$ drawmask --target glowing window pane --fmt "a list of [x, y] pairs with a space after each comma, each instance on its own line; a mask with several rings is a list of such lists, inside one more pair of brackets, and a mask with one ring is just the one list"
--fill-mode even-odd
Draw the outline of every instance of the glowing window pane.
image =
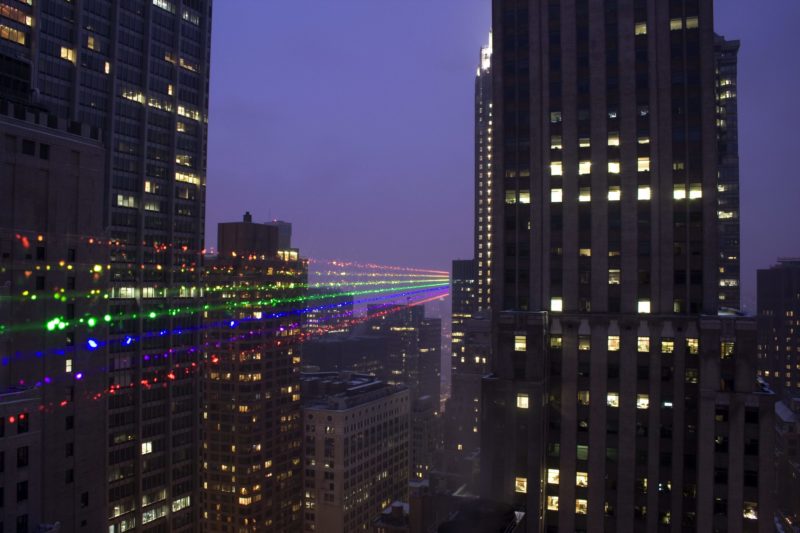
[[529, 398], [528, 394], [524, 393], [518, 393], [516, 401], [517, 408], [522, 409], [529, 409]]
[[576, 514], [580, 514], [585, 515], [588, 513], [588, 501], [584, 499], [576, 499], [575, 510]]
[[649, 400], [649, 396], [646, 394], [638, 394], [637, 397], [637, 409], [644, 410], [648, 409], [650, 401]]
[[637, 22], [635, 25], [635, 35], [646, 35], [647, 33], [647, 23], [645, 22]]
[[608, 336], [608, 350], [611, 351], [619, 351], [620, 349], [620, 337], [618, 336]]
[[514, 340], [514, 350], [518, 352], [525, 352], [527, 349], [526, 335], [515, 335]]
[[557, 469], [547, 469], [547, 484], [553, 484], [558, 485], [560, 482], [560, 471]]
[[639, 300], [638, 303], [637, 310], [638, 308], [638, 313], [646, 314], [651, 312], [651, 302], [648, 300]]
[[559, 509], [559, 500], [558, 496], [547, 496], [547, 510], [552, 511], [558, 511]]
[[552, 162], [550, 163], [550, 167], [551, 175], [554, 176], [562, 176], [563, 174], [563, 166], [562, 162]]
[[579, 164], [579, 175], [587, 175], [591, 173], [591, 161], [580, 161]]
[[562, 312], [563, 310], [563, 299], [561, 298], [551, 298], [551, 303], [550, 308], [552, 312]]
[[527, 493], [527, 478], [523, 477], [515, 477], [515, 492], [520, 493]]
[[580, 189], [579, 194], [579, 202], [590, 202], [591, 200], [591, 189], [587, 187], [585, 187]]
[[621, 188], [618, 186], [610, 186], [608, 194], [608, 201], [612, 202], [621, 201]]
[[640, 336], [637, 340], [637, 348], [638, 352], [646, 353], [650, 351], [650, 337], [644, 337]]
[[576, 472], [576, 485], [579, 487], [588, 487], [588, 473], [584, 472]]
[[637, 164], [637, 168], [639, 172], [646, 172], [650, 171], [650, 158], [648, 157], [639, 157], [638, 160]]
[[637, 199], [640, 200], [650, 200], [651, 198], [651, 188], [648, 186], [641, 186], [638, 188], [638, 192]]
[[608, 173], [613, 174], [619, 174], [621, 171], [621, 166], [619, 161], [609, 161], [608, 164]]
[[555, 203], [559, 203], [563, 201], [563, 190], [561, 189], [552, 189], [551, 192], [551, 202]]
[[619, 394], [614, 392], [609, 392], [607, 395], [607, 405], [610, 407], [614, 408], [618, 408], [619, 406]]

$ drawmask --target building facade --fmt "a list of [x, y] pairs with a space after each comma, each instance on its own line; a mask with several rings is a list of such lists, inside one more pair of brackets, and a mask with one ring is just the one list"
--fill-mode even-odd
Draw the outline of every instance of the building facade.
[[5, 497], [0, 519], [7, 529], [26, 532], [58, 523], [63, 532], [101, 531], [106, 525], [106, 468], [96, 460], [105, 454], [105, 428], [96, 422], [104, 417], [107, 385], [103, 370], [106, 365], [105, 322], [108, 255], [102, 215], [105, 151], [98, 130], [78, 123], [70, 123], [35, 107], [0, 99], [0, 317], [0, 352], [4, 364], [0, 368], [0, 472], [0, 490]]
[[491, 275], [492, 253], [490, 236], [494, 219], [491, 192], [493, 172], [493, 120], [492, 97], [493, 86], [492, 79], [492, 36], [490, 35], [488, 44], [480, 50], [480, 64], [476, 73], [475, 88], [475, 211], [474, 243], [477, 288], [476, 293], [478, 310], [488, 309], [491, 302]]
[[299, 532], [302, 528], [302, 439], [300, 389], [300, 339], [302, 318], [292, 311], [292, 300], [304, 296], [308, 275], [308, 263], [294, 250], [279, 247], [290, 243], [280, 239], [276, 228], [253, 222], [248, 213], [243, 222], [220, 224], [218, 256], [207, 261], [204, 277], [209, 310], [204, 315], [206, 353], [202, 391], [202, 528], [208, 532]]
[[787, 401], [800, 396], [800, 259], [782, 259], [773, 268], [758, 270], [757, 275], [757, 295], [759, 343], [759, 373], [779, 396]]
[[[2, 0], [0, 4], [0, 61], [3, 65], [2, 87], [12, 99], [27, 93], [28, 99], [57, 117], [102, 129], [105, 148], [103, 202], [93, 208], [102, 214], [110, 235], [109, 310], [109, 383], [120, 391], [107, 400], [106, 468], [108, 472], [105, 515], [112, 533], [143, 527], [174, 531], [195, 531], [197, 527], [199, 404], [199, 378], [196, 371], [200, 316], [196, 313], [170, 314], [173, 309], [199, 306], [201, 251], [204, 247], [205, 184], [211, 16], [211, 0], [88, 0], [84, 2]], [[165, 389], [130, 386], [161, 379], [174, 370], [179, 377]], [[153, 454], [143, 453], [152, 441]]]
[[493, 76], [493, 202], [496, 222], [492, 225], [492, 369], [482, 386], [481, 485], [484, 496], [515, 504], [527, 512], [526, 531], [769, 531], [774, 514], [771, 486], [774, 397], [757, 379], [755, 321], [719, 312], [718, 130], [715, 40], [712, 0], [572, 0], [546, 1], [494, 0], [493, 11]]
[[394, 501], [407, 499], [408, 491], [410, 401], [407, 388], [402, 385], [389, 385], [367, 375], [347, 373], [303, 373], [303, 419], [305, 450], [304, 485], [305, 508], [304, 513], [304, 530], [322, 533], [336, 533], [344, 531], [370, 531], [374, 520]]

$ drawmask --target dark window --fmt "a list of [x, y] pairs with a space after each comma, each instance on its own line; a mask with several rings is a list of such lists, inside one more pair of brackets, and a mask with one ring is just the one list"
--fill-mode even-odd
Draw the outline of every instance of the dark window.
[[17, 516], [17, 533], [28, 533], [28, 514], [24, 515]]
[[29, 464], [29, 450], [27, 446], [17, 448], [17, 468], [26, 468]]
[[65, 449], [65, 456], [68, 457], [72, 457], [74, 454], [74, 443], [71, 442], [66, 444]]
[[43, 160], [48, 160], [49, 158], [50, 146], [47, 144], [40, 144], [40, 158]]
[[66, 417], [65, 422], [65, 428], [66, 430], [70, 430], [74, 428], [74, 416], [70, 415]]
[[68, 469], [65, 473], [65, 484], [69, 484], [74, 482], [74, 469]]
[[85, 492], [81, 494], [81, 507], [86, 508], [84, 507], [88, 507], [89, 503], [89, 492]]
[[38, 246], [36, 250], [36, 260], [40, 261], [44, 261], [46, 258], [45, 248], [41, 246]]
[[76, 260], [76, 250], [72, 248], [70, 248], [69, 250], [68, 248], [67, 259], [68, 261], [73, 262]]
[[45, 277], [43, 276], [37, 276], [35, 281], [36, 285], [36, 290], [44, 290], [45, 286]]
[[17, 432], [18, 434], [27, 433], [29, 429], [29, 417], [24, 413], [19, 415], [18, 419]]
[[21, 502], [28, 499], [28, 481], [22, 481], [17, 483], [17, 502]]
[[31, 155], [31, 156], [35, 155], [35, 142], [33, 141], [24, 139], [22, 142], [22, 153], [26, 155]]

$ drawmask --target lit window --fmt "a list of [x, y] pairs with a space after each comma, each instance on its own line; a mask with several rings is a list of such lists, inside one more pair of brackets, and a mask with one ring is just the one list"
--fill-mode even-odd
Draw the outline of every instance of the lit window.
[[555, 111], [550, 113], [550, 119], [551, 123], [558, 123], [562, 122], [562, 113], [559, 111]]
[[697, 355], [699, 352], [699, 340], [694, 338], [686, 338], [688, 353], [692, 355]]
[[744, 502], [743, 515], [744, 518], [750, 520], [758, 520], [758, 504], [755, 502]]
[[674, 31], [683, 29], [683, 19], [680, 18], [670, 19], [670, 28], [673, 32]]
[[551, 202], [555, 203], [559, 203], [562, 202], [563, 198], [563, 190], [561, 189], [551, 189]]
[[152, 445], [152, 441], [141, 442], [141, 455], [144, 455], [152, 453], [153, 449]]
[[609, 186], [608, 199], [611, 202], [621, 201], [621, 188], [618, 186]]
[[722, 341], [720, 347], [720, 357], [723, 359], [727, 359], [732, 357], [734, 353], [735, 349], [735, 343], [731, 341]]
[[562, 162], [557, 161], [555, 162], [551, 162], [550, 164], [550, 168], [551, 176], [562, 176], [563, 174], [563, 166]]
[[580, 335], [578, 341], [578, 349], [581, 351], [587, 351], [591, 349], [591, 337], [587, 335]]
[[561, 298], [551, 298], [551, 302], [550, 309], [553, 312], [562, 312], [563, 310], [563, 299]]
[[530, 193], [529, 191], [520, 191], [519, 194], [519, 203], [524, 204], [530, 204], [531, 200]]
[[579, 256], [584, 257], [591, 257], [592, 253], [590, 248], [580, 248], [579, 251]]
[[718, 218], [722, 220], [732, 219], [737, 218], [737, 216], [735, 212], [731, 211], [718, 211]]
[[620, 337], [618, 336], [608, 336], [608, 350], [611, 351], [619, 351], [620, 349]]
[[620, 269], [609, 269], [608, 274], [608, 285], [620, 285], [621, 281], [621, 273]]
[[73, 63], [75, 63], [76, 57], [75, 50], [67, 47], [62, 46], [60, 50], [60, 57]]
[[609, 161], [608, 164], [608, 173], [613, 174], [619, 174], [621, 171], [621, 166], [619, 161]]
[[109, 74], [111, 69], [111, 65], [110, 62], [106, 61], [104, 64], [104, 72], [105, 74]]
[[674, 340], [672, 339], [662, 339], [661, 346], [661, 352], [665, 354], [670, 354], [674, 353]]
[[580, 161], [579, 164], [579, 175], [587, 175], [591, 173], [591, 161]]
[[649, 144], [650, 142], [650, 138], [645, 136], [641, 137], [638, 137], [637, 142], [640, 144]]
[[651, 198], [651, 188], [648, 186], [641, 186], [638, 188], [638, 192], [637, 199], [640, 200], [650, 200]]
[[559, 335], [554, 335], [550, 337], [550, 347], [556, 349], [561, 349], [563, 345], [563, 337]]
[[646, 314], [651, 312], [651, 304], [649, 300], [639, 300], [637, 310], [638, 308], [638, 313]]
[[516, 192], [512, 190], [509, 190], [505, 192], [505, 203], [510, 205], [515, 204], [517, 200], [516, 196]]
[[686, 30], [687, 29], [697, 29], [699, 25], [699, 20], [697, 16], [693, 16], [691, 17], [687, 17], [685, 23]]
[[635, 25], [635, 35], [646, 35], [647, 33], [647, 23], [645, 22], [637, 22]]
[[580, 514], [585, 515], [588, 513], [588, 501], [584, 499], [576, 499], [575, 510], [576, 514]]
[[586, 202], [590, 202], [591, 200], [591, 189], [587, 187], [583, 187], [585, 188], [580, 188], [579, 193], [579, 202], [585, 203]]
[[689, 192], [689, 200], [693, 200], [702, 198], [702, 184], [691, 184]]
[[650, 337], [639, 336], [637, 340], [637, 348], [638, 352], [645, 353], [650, 351]]
[[614, 408], [618, 408], [619, 406], [619, 394], [614, 392], [609, 392], [607, 395], [607, 405], [610, 407]]
[[526, 335], [515, 335], [514, 340], [514, 350], [517, 352], [525, 352], [527, 349], [527, 344]]
[[610, 132], [608, 135], [608, 146], [619, 146], [620, 144], [620, 137], [618, 132]]
[[588, 487], [588, 473], [584, 472], [576, 472], [576, 485], [579, 487], [584, 487], [582, 488]]
[[87, 35], [87, 48], [91, 50], [97, 50], [95, 37], [91, 35]]
[[673, 198], [676, 200], [682, 200], [686, 199], [687, 193], [686, 195], [686, 190], [685, 186], [681, 185], [675, 185], [674, 188], [673, 194]]
[[558, 496], [547, 496], [547, 510], [552, 511], [558, 511], [559, 509], [559, 500]]
[[551, 136], [551, 149], [555, 150], [559, 150], [563, 149], [562, 137], [559, 135], [555, 135]]
[[73, 370], [73, 359], [69, 358], [65, 360], [65, 372], [70, 374]]
[[136, 198], [134, 196], [118, 194], [117, 197], [117, 201], [116, 205], [121, 207], [136, 208], [137, 204]]
[[515, 477], [515, 492], [520, 493], [527, 493], [527, 478], [523, 477]]
[[577, 397], [578, 401], [579, 404], [583, 406], [588, 406], [590, 403], [590, 391], [586, 390], [582, 390], [584, 391], [578, 391]]
[[591, 147], [591, 142], [590, 138], [579, 138], [579, 147], [582, 148], [587, 148]]
[[524, 393], [518, 393], [516, 401], [517, 408], [522, 409], [529, 409], [529, 398], [528, 394]]
[[557, 469], [547, 469], [547, 484], [553, 484], [558, 485], [560, 482], [560, 471]]
[[649, 400], [649, 396], [646, 394], [638, 394], [637, 397], [637, 409], [644, 410], [648, 409], [650, 401]]
[[637, 163], [637, 167], [639, 172], [646, 172], [650, 171], [650, 158], [648, 157], [639, 157]]
[[25, 32], [10, 27], [5, 25], [0, 24], [0, 38], [22, 45], [26, 45], [26, 36]]

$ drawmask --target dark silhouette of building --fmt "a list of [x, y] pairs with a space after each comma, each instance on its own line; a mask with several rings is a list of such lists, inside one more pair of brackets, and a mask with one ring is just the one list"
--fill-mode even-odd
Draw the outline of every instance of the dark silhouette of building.
[[302, 437], [300, 391], [300, 339], [302, 318], [292, 311], [292, 299], [303, 296], [308, 276], [307, 263], [295, 249], [281, 247], [274, 227], [253, 223], [248, 212], [243, 222], [219, 224], [219, 256], [207, 260], [204, 276], [208, 309], [205, 314], [206, 363], [203, 374], [202, 419], [202, 482], [203, 530], [225, 531], [232, 527], [239, 531], [300, 532], [302, 527]]
[[[83, 2], [1, 0], [0, 89], [4, 97], [20, 100], [27, 91], [27, 100], [60, 119], [100, 129], [106, 150], [103, 166], [102, 200], [90, 209], [102, 215], [109, 234], [109, 314], [129, 316], [123, 326], [110, 327], [108, 343], [115, 348], [108, 364], [108, 385], [120, 388], [107, 402], [105, 451], [95, 455], [109, 473], [100, 505], [106, 505], [107, 524], [97, 530], [116, 533], [142, 527], [173, 531], [197, 531], [198, 521], [199, 376], [191, 370], [197, 362], [200, 314], [170, 314], [167, 309], [199, 306], [201, 253], [204, 247], [205, 184], [211, 18], [211, 0], [94, 0]], [[175, 369], [181, 377], [163, 390], [141, 390], [130, 385], [164, 376]], [[154, 357], [169, 351], [170, 358]]]
[[776, 265], [768, 269], [762, 269], [757, 271], [757, 292], [759, 351], [759, 373], [782, 399], [787, 400], [800, 396], [800, 259], [780, 259]]
[[106, 477], [119, 475], [100, 461], [106, 451], [105, 416], [107, 350], [106, 303], [103, 297], [108, 285], [108, 241], [104, 237], [102, 210], [105, 154], [98, 130], [52, 116], [40, 109], [0, 99], [0, 354], [0, 471], [0, 492], [5, 498], [0, 514], [0, 522], [17, 531], [51, 531], [57, 522], [62, 532], [106, 530]]
[[788, 400], [780, 401], [776, 404], [776, 445], [775, 450], [777, 471], [776, 504], [777, 514], [776, 519], [786, 533], [800, 533], [800, 476], [800, 398], [796, 397]]
[[497, 0], [493, 1], [493, 146], [491, 246], [492, 373], [482, 381], [481, 494], [527, 510], [527, 531], [655, 531], [666, 528], [699, 531], [767, 531], [774, 527], [772, 487], [774, 396], [757, 381], [755, 321], [719, 312], [718, 127], [715, 41], [712, 0], [675, 1]]

